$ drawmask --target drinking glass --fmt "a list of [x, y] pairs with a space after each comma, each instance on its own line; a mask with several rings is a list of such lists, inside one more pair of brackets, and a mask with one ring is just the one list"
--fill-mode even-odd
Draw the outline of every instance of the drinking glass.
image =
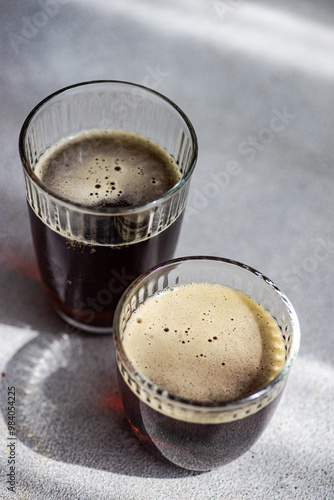
[[[126, 290], [117, 307], [114, 320], [114, 337], [120, 389], [125, 413], [134, 432], [142, 443], [153, 453], [183, 468], [198, 471], [205, 471], [229, 463], [247, 451], [261, 435], [272, 417], [282, 394], [299, 349], [300, 333], [297, 315], [289, 299], [273, 282], [258, 271], [244, 264], [223, 258], [201, 256], [176, 259], [155, 267], [136, 279]], [[281, 332], [285, 348], [285, 361], [282, 370], [265, 386], [248, 396], [222, 403], [202, 403], [178, 397], [159, 387], [136, 370], [123, 347], [124, 332], [129, 318], [146, 299], [155, 293], [171, 286], [193, 283], [218, 283], [239, 290], [263, 306], [275, 319]]]
[[[125, 288], [139, 275], [151, 267], [173, 257], [187, 200], [190, 180], [197, 160], [197, 139], [192, 125], [183, 111], [169, 99], [153, 90], [132, 83], [115, 81], [94, 81], [77, 84], [58, 91], [46, 98], [33, 109], [23, 124], [19, 140], [19, 149], [23, 167], [27, 199], [33, 239], [38, 263], [43, 283], [52, 305], [59, 315], [75, 327], [96, 333], [111, 332], [115, 307]], [[127, 207], [85, 206], [52, 192], [35, 174], [35, 167], [42, 154], [63, 139], [96, 129], [107, 130], [122, 130], [141, 135], [165, 149], [177, 165], [181, 178], [171, 189], [151, 202], [136, 206]]]

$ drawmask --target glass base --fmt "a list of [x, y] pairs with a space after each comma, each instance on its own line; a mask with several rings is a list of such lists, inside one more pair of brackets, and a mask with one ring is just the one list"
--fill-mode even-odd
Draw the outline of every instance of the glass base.
[[[67, 323], [76, 330], [82, 331], [87, 333], [91, 333], [100, 335], [111, 334], [113, 333], [113, 329], [112, 326], [108, 327], [100, 327], [88, 325], [89, 324], [79, 322], [68, 316], [62, 311], [54, 306], [53, 307], [57, 314]], [[71, 329], [71, 333], [75, 330]]]

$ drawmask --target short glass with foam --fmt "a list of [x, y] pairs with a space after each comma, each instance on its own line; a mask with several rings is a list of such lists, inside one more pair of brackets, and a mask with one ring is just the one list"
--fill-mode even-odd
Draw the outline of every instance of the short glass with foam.
[[[123, 295], [117, 307], [114, 320], [114, 337], [120, 389], [125, 413], [134, 432], [145, 447], [155, 454], [183, 468], [198, 471], [205, 471], [229, 463], [247, 451], [261, 435], [272, 417], [282, 395], [289, 374], [299, 350], [300, 334], [298, 318], [292, 304], [286, 296], [272, 281], [256, 270], [241, 263], [221, 258], [203, 256], [176, 259], [155, 267], [144, 274], [133, 282]], [[285, 359], [282, 370], [266, 385], [246, 397], [221, 403], [207, 403], [180, 398], [159, 387], [137, 370], [124, 350], [124, 332], [130, 317], [145, 300], [157, 292], [188, 283], [216, 283], [233, 288], [252, 298], [272, 315], [280, 329], [285, 348]]]

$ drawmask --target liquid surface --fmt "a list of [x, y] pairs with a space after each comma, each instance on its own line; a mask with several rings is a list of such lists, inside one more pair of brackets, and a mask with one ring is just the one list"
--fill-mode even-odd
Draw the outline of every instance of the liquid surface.
[[274, 318], [260, 305], [251, 298], [236, 290], [218, 284], [192, 283], [167, 289], [148, 298], [132, 315], [126, 326], [124, 334], [124, 350], [136, 369], [161, 388], [177, 396], [203, 402], [228, 401], [248, 395], [264, 386], [278, 374], [284, 365], [285, 355], [284, 343], [281, 332]]
[[157, 199], [174, 186], [180, 179], [180, 172], [170, 155], [161, 147], [137, 134], [121, 131], [94, 130], [89, 132], [84, 132], [75, 137], [62, 140], [47, 150], [41, 157], [35, 167], [35, 173], [46, 186], [56, 194], [76, 203], [93, 206], [137, 206]]

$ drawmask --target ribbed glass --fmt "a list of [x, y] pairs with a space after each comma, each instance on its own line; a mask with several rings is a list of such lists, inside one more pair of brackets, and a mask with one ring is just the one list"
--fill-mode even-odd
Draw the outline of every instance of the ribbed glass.
[[[22, 128], [19, 141], [20, 154], [24, 169], [27, 199], [33, 211], [48, 227], [66, 237], [90, 244], [117, 246], [142, 241], [155, 235], [167, 228], [178, 218], [185, 208], [189, 186], [189, 181], [197, 159], [197, 142], [194, 130], [187, 117], [177, 106], [164, 96], [144, 87], [125, 82], [108, 81], [85, 83], [69, 87], [53, 94], [39, 104], [28, 116]], [[158, 144], [168, 152], [175, 161], [181, 173], [181, 180], [169, 191], [159, 199], [138, 207], [122, 208], [85, 207], [53, 193], [43, 185], [34, 173], [36, 164], [43, 153], [50, 147], [62, 139], [77, 135], [82, 132], [95, 129], [118, 129], [139, 134]]]
[[[263, 409], [279, 396], [283, 390], [290, 370], [295, 360], [299, 349], [300, 335], [298, 318], [294, 309], [288, 298], [280, 291], [274, 283], [259, 272], [243, 264], [226, 259], [211, 257], [189, 257], [171, 261], [155, 268], [138, 279], [129, 287], [119, 303], [115, 313], [114, 326], [114, 336], [118, 368], [122, 378], [137, 398], [151, 408], [169, 417], [186, 422], [206, 424], [218, 424], [237, 421], [254, 414]], [[175, 397], [153, 383], [135, 370], [125, 353], [122, 345], [123, 335], [126, 325], [133, 312], [151, 295], [166, 288], [193, 282], [219, 283], [236, 289], [251, 297], [268, 310], [275, 319], [281, 331], [285, 346], [285, 364], [280, 373], [266, 386], [254, 394], [236, 401], [219, 404], [203, 404]]]

